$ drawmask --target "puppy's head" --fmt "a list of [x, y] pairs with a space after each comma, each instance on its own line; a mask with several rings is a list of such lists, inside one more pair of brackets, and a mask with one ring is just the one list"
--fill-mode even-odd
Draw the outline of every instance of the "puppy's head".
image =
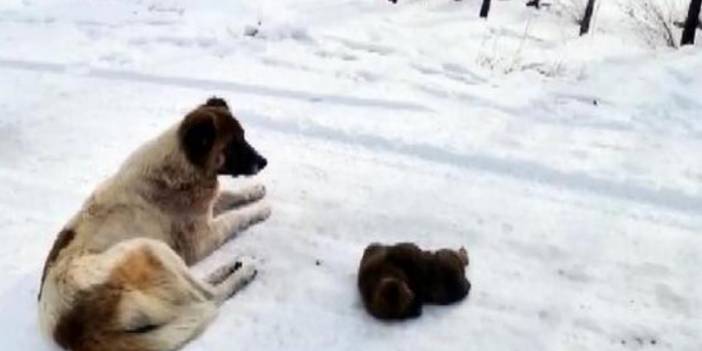
[[267, 160], [263, 157], [247, 142], [243, 128], [232, 114], [227, 103], [222, 98], [212, 97], [204, 104], [188, 114], [179, 126], [178, 135], [181, 147], [187, 158], [192, 164], [210, 174], [230, 175], [235, 176], [255, 174], [267, 166]]
[[371, 306], [371, 312], [377, 317], [384, 319], [399, 319], [418, 316], [421, 312], [421, 305], [417, 299], [414, 292], [411, 290], [406, 281], [397, 277], [388, 276], [381, 279], [372, 297]]
[[463, 299], [470, 292], [471, 284], [465, 276], [465, 268], [468, 264], [468, 258], [466, 249], [462, 248], [458, 250], [443, 249], [436, 252], [431, 259], [431, 275], [427, 282], [426, 292], [428, 291], [429, 298], [432, 302], [440, 304], [449, 304]]

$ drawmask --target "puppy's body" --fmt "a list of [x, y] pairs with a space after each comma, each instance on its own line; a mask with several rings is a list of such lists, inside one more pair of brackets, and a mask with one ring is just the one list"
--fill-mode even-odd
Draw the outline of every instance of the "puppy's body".
[[465, 267], [469, 264], [465, 249], [456, 250], [443, 249], [436, 252], [424, 251], [409, 242], [388, 246], [372, 244], [365, 249], [358, 275], [358, 285], [366, 309], [375, 317], [383, 319], [401, 319], [421, 316], [422, 303], [447, 304], [462, 300], [470, 291], [470, 284], [465, 275]]
[[238, 193], [218, 192], [217, 174], [243, 175], [256, 173], [266, 163], [244, 139], [243, 131], [222, 99], [211, 99], [208, 103], [193, 111], [180, 123], [134, 152], [114, 175], [97, 188], [59, 235], [46, 261], [42, 278], [39, 299], [40, 324], [43, 330], [64, 348], [76, 351], [155, 351], [176, 349], [198, 334], [214, 316], [218, 306], [253, 278], [256, 270], [251, 266], [226, 265], [213, 273], [208, 282], [199, 281], [189, 273], [188, 266], [204, 258], [237, 233], [269, 216], [270, 209], [259, 202], [231, 210], [264, 197], [264, 187], [253, 187]]

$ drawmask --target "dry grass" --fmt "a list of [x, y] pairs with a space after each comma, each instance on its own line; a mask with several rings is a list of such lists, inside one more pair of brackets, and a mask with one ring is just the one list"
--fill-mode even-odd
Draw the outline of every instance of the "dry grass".
[[630, 19], [645, 41], [650, 45], [654, 47], [662, 45], [676, 49], [678, 41], [675, 35], [676, 31], [675, 22], [679, 20], [680, 12], [681, 14], [679, 3], [672, 0], [663, 1], [651, 0], [627, 0], [619, 2], [619, 6]]

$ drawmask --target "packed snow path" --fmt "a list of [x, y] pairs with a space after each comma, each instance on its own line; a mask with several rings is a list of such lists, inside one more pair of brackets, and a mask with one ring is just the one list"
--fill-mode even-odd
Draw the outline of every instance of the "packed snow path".
[[[198, 1], [107, 1], [99, 3], [63, 0], [49, 2], [8, 0], [0, 6], [0, 269], [4, 274], [0, 286], [2, 345], [7, 350], [54, 350], [36, 328], [36, 297], [41, 267], [56, 234], [100, 180], [111, 174], [130, 151], [168, 126], [212, 94], [227, 98], [247, 130], [248, 138], [271, 162], [257, 181], [267, 184], [274, 213], [269, 221], [245, 233], [195, 269], [201, 273], [234, 256], [254, 256], [259, 262], [259, 276], [248, 288], [223, 307], [217, 320], [186, 350], [587, 350], [632, 349], [699, 350], [702, 345], [702, 291], [698, 284], [702, 262], [702, 99], [702, 52], [699, 48], [656, 53], [639, 44], [631, 32], [617, 26], [616, 9], [603, 6], [595, 36], [581, 39], [567, 33], [565, 21], [549, 12], [526, 9], [520, 1], [496, 2], [489, 22], [477, 20], [477, 1], [406, 1], [394, 6], [382, 1]], [[455, 306], [426, 308], [422, 319], [399, 324], [382, 324], [365, 315], [355, 288], [355, 272], [364, 246], [371, 242], [414, 241], [427, 248], [466, 245], [472, 258], [469, 276], [474, 286], [469, 299]]]

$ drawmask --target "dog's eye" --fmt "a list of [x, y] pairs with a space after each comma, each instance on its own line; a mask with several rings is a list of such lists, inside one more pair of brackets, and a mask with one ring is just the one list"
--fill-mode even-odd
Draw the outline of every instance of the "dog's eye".
[[224, 153], [219, 153], [215, 161], [216, 162], [216, 166], [219, 168], [223, 167], [226, 161], [226, 157]]

